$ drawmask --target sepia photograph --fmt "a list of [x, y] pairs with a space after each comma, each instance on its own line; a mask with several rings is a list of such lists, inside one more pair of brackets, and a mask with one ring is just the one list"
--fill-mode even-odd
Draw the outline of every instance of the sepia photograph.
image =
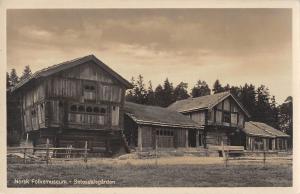
[[5, 168], [7, 188], [190, 188], [293, 187], [294, 126], [293, 107], [294, 100], [293, 73], [293, 9], [288, 7], [262, 8], [184, 8], [149, 7], [144, 8], [8, 8], [5, 13], [6, 23], [6, 128]]

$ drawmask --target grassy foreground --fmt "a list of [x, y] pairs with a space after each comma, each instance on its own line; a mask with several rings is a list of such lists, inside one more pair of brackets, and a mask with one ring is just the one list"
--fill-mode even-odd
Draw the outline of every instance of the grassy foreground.
[[[292, 186], [292, 166], [291, 162], [284, 161], [280, 162], [269, 162], [264, 168], [261, 162], [247, 161], [230, 161], [228, 167], [225, 167], [221, 159], [210, 159], [188, 158], [182, 157], [176, 163], [177, 157], [174, 158], [159, 160], [157, 167], [154, 160], [129, 160], [123, 161], [111, 159], [106, 159], [91, 161], [86, 165], [81, 161], [73, 162], [73, 161], [54, 163], [48, 166], [44, 164], [8, 164], [8, 187], [224, 187], [273, 187], [271, 186], [280, 187]], [[24, 183], [20, 182], [21, 179]]]

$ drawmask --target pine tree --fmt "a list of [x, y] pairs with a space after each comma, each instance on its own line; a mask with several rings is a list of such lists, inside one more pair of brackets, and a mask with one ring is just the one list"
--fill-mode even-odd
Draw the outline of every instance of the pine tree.
[[186, 99], [190, 97], [187, 90], [188, 86], [188, 84], [183, 82], [181, 82], [175, 87], [174, 92], [174, 99], [177, 100], [181, 100]]
[[145, 85], [143, 80], [143, 76], [141, 75], [139, 75], [137, 80], [136, 83], [136, 87], [132, 90], [134, 90], [134, 94], [136, 98], [136, 103], [142, 104], [146, 104], [146, 92]]
[[31, 70], [29, 65], [26, 65], [23, 71], [23, 73], [21, 77], [20, 76], [20, 81], [21, 81], [30, 77], [32, 74]]
[[11, 83], [9, 74], [10, 73], [6, 72], [6, 87], [7, 89], [11, 87]]
[[10, 82], [11, 86], [15, 86], [19, 81], [19, 78], [17, 74], [15, 69], [13, 69], [15, 68], [11, 69], [10, 76]]
[[214, 94], [222, 92], [224, 92], [224, 89], [220, 83], [221, 82], [217, 79], [214, 84], [213, 87]]
[[164, 80], [163, 91], [163, 105], [161, 106], [165, 107], [169, 106], [171, 104], [175, 101], [174, 97], [174, 93], [173, 84], [169, 82], [168, 78], [166, 78], [165, 82]]
[[208, 85], [205, 81], [198, 80], [197, 83], [192, 89], [191, 95], [193, 98], [202, 96], [209, 95], [211, 94], [211, 90]]
[[164, 105], [164, 96], [163, 98], [164, 94], [163, 88], [160, 84], [156, 87], [155, 92], [155, 105], [163, 107]]
[[282, 131], [288, 133], [286, 134], [290, 135], [290, 138], [288, 138], [288, 147], [293, 147], [293, 100], [291, 96], [289, 96], [285, 101], [285, 102], [278, 107], [278, 118], [279, 126]]
[[132, 84], [133, 88], [129, 90], [127, 90], [126, 97], [125, 96], [126, 100], [126, 101], [133, 102], [135, 102], [136, 101], [134, 93], [134, 89], [136, 86], [134, 77], [132, 76], [130, 83]]
[[156, 104], [155, 99], [155, 91], [154, 93], [152, 83], [153, 82], [149, 81], [149, 86], [147, 91], [146, 100], [148, 105], [154, 105]]

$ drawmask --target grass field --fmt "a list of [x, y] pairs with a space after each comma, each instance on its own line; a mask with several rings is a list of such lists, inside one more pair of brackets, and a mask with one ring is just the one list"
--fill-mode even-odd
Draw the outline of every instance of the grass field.
[[[81, 161], [53, 161], [51, 165], [41, 164], [8, 164], [8, 187], [224, 187], [267, 187], [278, 186], [283, 187], [292, 186], [292, 161], [284, 159], [273, 159], [268, 160], [264, 168], [262, 161], [240, 160], [229, 161], [228, 165], [226, 168], [221, 158], [216, 158], [194, 157], [185, 156], [183, 157], [174, 157], [160, 158], [157, 166], [154, 159], [127, 159], [123, 160], [117, 159], [92, 159], [86, 164]], [[25, 181], [23, 184], [15, 182], [15, 180], [21, 180]], [[79, 184], [73, 179], [82, 180]], [[55, 180], [61, 182], [46, 182]]]

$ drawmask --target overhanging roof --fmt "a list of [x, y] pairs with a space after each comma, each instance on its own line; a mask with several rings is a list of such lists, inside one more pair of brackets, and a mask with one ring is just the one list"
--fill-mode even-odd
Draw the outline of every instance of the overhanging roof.
[[26, 79], [20, 82], [14, 87], [10, 91], [14, 91], [22, 87], [28, 83], [29, 82], [33, 80], [52, 75], [59, 72], [82, 64], [91, 61], [98, 65], [102, 69], [113, 77], [121, 83], [127, 88], [132, 88], [132, 84], [130, 83], [125, 79], [105, 64], [93, 55], [90, 55], [78, 58], [68, 61], [64, 62], [45, 68], [34, 73], [33, 75]]
[[183, 113], [197, 111], [197, 110], [206, 109], [210, 109], [212, 108], [225, 99], [229, 97], [232, 97], [233, 99], [247, 116], [250, 117], [250, 115], [248, 112], [238, 100], [229, 92], [220, 92], [222, 93], [217, 93], [212, 95], [208, 95], [194, 98], [190, 98], [183, 100], [177, 101], [172, 104], [168, 107], [168, 109]]

